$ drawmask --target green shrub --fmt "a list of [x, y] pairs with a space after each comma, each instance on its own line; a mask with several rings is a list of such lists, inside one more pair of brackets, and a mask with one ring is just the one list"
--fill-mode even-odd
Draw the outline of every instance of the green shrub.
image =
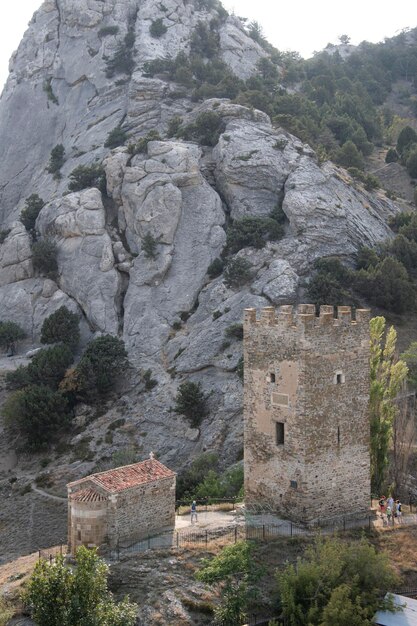
[[41, 210], [45, 205], [44, 200], [37, 194], [32, 194], [27, 198], [25, 202], [25, 206], [22, 210], [20, 217], [20, 219], [25, 228], [29, 232], [34, 232], [36, 220]]
[[183, 120], [183, 118], [177, 115], [170, 119], [167, 130], [167, 136], [168, 138], [175, 137], [177, 134], [182, 124]]
[[350, 304], [351, 298], [333, 275], [327, 272], [318, 271], [311, 279], [307, 287], [306, 293], [309, 301], [316, 305], [317, 307], [325, 304], [332, 305]]
[[142, 377], [145, 386], [145, 390], [148, 391], [152, 390], [158, 383], [158, 381], [157, 380], [152, 378], [152, 369], [148, 369], [143, 372]]
[[24, 339], [26, 335], [24, 331], [17, 323], [10, 321], [0, 321], [0, 347], [4, 350], [10, 352], [14, 354], [17, 342], [20, 340]]
[[9, 372], [6, 376], [6, 380], [9, 385], [14, 388], [18, 388], [30, 385], [43, 385], [55, 390], [57, 389], [59, 384], [64, 377], [66, 371], [73, 361], [73, 355], [71, 349], [66, 345], [62, 344], [58, 344], [47, 349], [43, 349], [34, 355], [28, 366], [20, 366], [14, 371]]
[[119, 43], [113, 57], [106, 60], [106, 76], [110, 78], [117, 74], [126, 74], [130, 76], [132, 74], [134, 67], [133, 51], [134, 51], [135, 36], [133, 28], [130, 28], [124, 38], [123, 42]]
[[376, 177], [371, 174], [366, 174], [362, 171], [355, 167], [349, 167], [348, 170], [352, 177], [362, 182], [367, 190], [377, 189], [380, 185], [379, 181]]
[[126, 419], [124, 418], [120, 418], [116, 420], [115, 420], [109, 424], [108, 429], [108, 431], [112, 431], [116, 430], [121, 427], [125, 425], [126, 421]]
[[389, 149], [386, 154], [385, 159], [385, 163], [397, 162], [399, 158], [399, 156], [395, 148], [389, 148]]
[[398, 154], [403, 157], [404, 152], [408, 149], [410, 145], [417, 142], [417, 134], [414, 129], [409, 126], [405, 126], [400, 132], [397, 140], [396, 149]]
[[214, 146], [218, 143], [220, 134], [224, 131], [225, 125], [223, 119], [218, 113], [211, 111], [206, 111], [198, 115], [194, 123], [188, 125], [180, 129], [178, 135], [187, 140], [191, 140], [195, 141], [201, 145]]
[[252, 277], [252, 266], [248, 260], [242, 257], [236, 257], [228, 260], [224, 274], [224, 278], [225, 284], [229, 287], [239, 287], [248, 282]]
[[400, 355], [400, 359], [406, 362], [408, 369], [408, 382], [411, 387], [415, 390], [417, 390], [417, 342], [414, 341], [410, 343], [405, 352]]
[[91, 165], [81, 165], [76, 167], [70, 174], [70, 182], [68, 187], [69, 191], [80, 191], [87, 188], [93, 187], [97, 187], [102, 193], [106, 194], [106, 181], [105, 170], [101, 164], [96, 163]]
[[146, 136], [139, 139], [136, 144], [129, 144], [128, 149], [129, 153], [132, 155], [138, 154], [142, 154], [147, 152], [148, 143], [155, 140], [159, 141], [161, 138], [157, 130], [150, 130]]
[[223, 271], [224, 267], [224, 263], [222, 259], [218, 258], [216, 258], [209, 266], [207, 270], [207, 273], [210, 278], [215, 278], [221, 275]]
[[63, 306], [46, 318], [42, 324], [40, 341], [44, 344], [58, 343], [61, 342], [67, 345], [73, 350], [77, 347], [80, 337], [79, 322], [79, 318], [77, 314], [69, 311], [67, 307]]
[[186, 381], [179, 386], [176, 398], [175, 411], [180, 414], [184, 415], [189, 421], [193, 428], [197, 428], [207, 413], [206, 400], [205, 396], [201, 388], [201, 383], [195, 383], [190, 381]]
[[216, 22], [213, 20], [209, 27], [205, 22], [199, 21], [194, 30], [191, 39], [190, 45], [191, 53], [205, 58], [213, 58], [218, 54], [219, 48], [219, 36]]
[[406, 269], [397, 259], [387, 257], [378, 265], [367, 270], [361, 270], [356, 274], [355, 281], [356, 288], [370, 303], [390, 311], [401, 314], [414, 308], [415, 304], [415, 292], [412, 284], [409, 279]]
[[7, 626], [12, 618], [16, 614], [16, 610], [12, 603], [0, 596], [0, 626]]
[[119, 376], [123, 375], [128, 366], [127, 354], [125, 349], [124, 342], [119, 338], [108, 335], [103, 335], [90, 342], [85, 351], [76, 369], [79, 385], [78, 391], [86, 397], [93, 399], [108, 392], [112, 387]]
[[111, 149], [118, 147], [122, 145], [126, 142], [127, 138], [127, 132], [119, 126], [110, 131], [105, 142], [104, 147], [113, 148]]
[[317, 271], [328, 273], [342, 285], [345, 286], [350, 284], [351, 278], [351, 274], [349, 269], [344, 266], [340, 260], [336, 257], [326, 257], [320, 259], [316, 261], [314, 266]]
[[[335, 536], [325, 538], [317, 536], [314, 543], [305, 552], [302, 558], [297, 559], [296, 565], [289, 563], [282, 568], [277, 577], [279, 595], [282, 600], [282, 615], [286, 624], [310, 624], [332, 626], [361, 626], [373, 624], [375, 613], [379, 610], [393, 610], [392, 600], [387, 599], [386, 593], [398, 584], [398, 578], [387, 554], [376, 550], [364, 537], [359, 540], [349, 542]], [[305, 593], [306, 589], [321, 590], [317, 593]]]
[[49, 162], [47, 167], [47, 171], [52, 174], [54, 179], [58, 180], [62, 177], [60, 171], [65, 161], [64, 157], [65, 153], [65, 149], [63, 144], [58, 144], [52, 149]]
[[359, 269], [363, 269], [367, 270], [371, 267], [376, 267], [381, 260], [379, 255], [376, 250], [372, 248], [363, 247], [359, 249], [356, 262], [356, 267], [359, 271]]
[[181, 471], [178, 476], [176, 486], [176, 495], [177, 499], [193, 499], [195, 490], [198, 484], [202, 482], [209, 471], [213, 469], [217, 471], [219, 462], [218, 455], [212, 452], [207, 452], [197, 457], [193, 460], [188, 468]]
[[392, 230], [396, 233], [398, 233], [401, 227], [409, 225], [413, 218], [413, 214], [412, 210], [407, 212], [403, 212], [396, 214], [398, 215], [392, 216], [389, 220], [389, 225]]
[[146, 258], [151, 259], [155, 259], [157, 256], [157, 248], [158, 240], [149, 232], [147, 232], [142, 239], [141, 246]]
[[243, 325], [240, 323], [235, 323], [226, 328], [225, 332], [225, 336], [227, 337], [239, 339], [243, 339]]
[[406, 238], [403, 234], [398, 234], [388, 245], [389, 250], [394, 257], [403, 264], [409, 273], [415, 272], [417, 269], [417, 242]]
[[43, 239], [32, 243], [32, 257], [34, 269], [44, 276], [52, 279], [56, 279], [58, 275], [57, 250], [56, 244], [51, 239]]
[[223, 314], [221, 311], [217, 310], [215, 310], [212, 315], [213, 321], [215, 321], [220, 318]]
[[97, 556], [96, 550], [92, 550], [81, 546], [76, 552], [76, 567], [66, 564], [62, 556], [58, 555], [52, 564], [42, 559], [36, 563], [34, 571], [28, 583], [24, 596], [24, 602], [31, 607], [35, 623], [45, 626], [91, 626], [95, 625], [106, 626], [134, 626], [137, 618], [137, 605], [129, 603], [127, 596], [120, 602], [116, 603], [108, 588], [107, 581], [109, 569], [105, 562]]
[[0, 230], [0, 245], [3, 244], [6, 239], [10, 233], [11, 231], [11, 229], [7, 229], [3, 230]]
[[407, 170], [409, 174], [412, 178], [417, 178], [417, 146], [416, 149], [411, 152], [407, 159], [406, 164]]
[[44, 82], [43, 89], [46, 94], [49, 102], [50, 101], [57, 106], [59, 105], [59, 101], [55, 94], [54, 94], [52, 86], [52, 77], [50, 77]]
[[99, 38], [104, 37], [111, 35], [116, 35], [119, 31], [119, 27], [115, 25], [111, 26], [105, 26], [99, 29], [98, 34]]
[[149, 31], [152, 37], [156, 38], [160, 38], [161, 37], [168, 31], [167, 27], [164, 25], [162, 17], [152, 21]]
[[348, 168], [353, 167], [359, 169], [363, 169], [364, 165], [363, 157], [359, 151], [354, 143], [348, 139], [338, 151], [336, 155], [336, 161], [341, 165]]
[[270, 218], [252, 217], [245, 217], [234, 220], [232, 224], [227, 230], [227, 248], [230, 253], [235, 253], [243, 248], [251, 246], [257, 248], [263, 248], [267, 241], [275, 241], [281, 238], [284, 233], [283, 226], [274, 219]]
[[39, 450], [54, 440], [59, 433], [70, 425], [71, 419], [67, 406], [66, 400], [60, 393], [43, 386], [31, 385], [10, 395], [7, 399], [2, 410], [5, 420], [6, 426], [17, 432], [26, 439], [26, 445], [32, 449]]

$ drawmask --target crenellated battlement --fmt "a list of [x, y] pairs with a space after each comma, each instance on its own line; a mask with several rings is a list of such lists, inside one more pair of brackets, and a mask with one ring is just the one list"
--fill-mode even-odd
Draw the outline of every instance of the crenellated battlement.
[[350, 306], [341, 306], [335, 307], [331, 305], [324, 305], [320, 306], [319, 315], [316, 315], [315, 305], [311, 304], [299, 304], [296, 308], [291, 305], [284, 305], [276, 309], [273, 307], [266, 307], [260, 310], [260, 316], [257, 315], [257, 310], [253, 308], [244, 309], [244, 320], [245, 326], [255, 325], [264, 326], [273, 326], [278, 325], [290, 327], [294, 327], [347, 326], [365, 325], [369, 324], [370, 316], [370, 309], [356, 309], [354, 312]]

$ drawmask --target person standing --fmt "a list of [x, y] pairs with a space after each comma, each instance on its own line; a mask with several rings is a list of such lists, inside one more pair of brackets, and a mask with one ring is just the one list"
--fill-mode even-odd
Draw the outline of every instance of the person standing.
[[382, 520], [384, 520], [385, 506], [386, 502], [385, 501], [385, 496], [381, 496], [379, 501], [379, 505], [381, 517]]
[[191, 524], [198, 521], [197, 514], [196, 502], [195, 499], [192, 503], [191, 508]]
[[400, 501], [400, 500], [397, 499], [395, 504], [396, 506], [396, 510], [397, 514], [398, 524], [401, 524], [402, 522], [402, 505]]
[[392, 516], [392, 508], [388, 505], [386, 509], [387, 520], [387, 524], [390, 525]]
[[392, 496], [393, 495], [389, 495], [387, 502], [387, 504], [391, 509], [392, 512], [394, 512], [394, 500]]

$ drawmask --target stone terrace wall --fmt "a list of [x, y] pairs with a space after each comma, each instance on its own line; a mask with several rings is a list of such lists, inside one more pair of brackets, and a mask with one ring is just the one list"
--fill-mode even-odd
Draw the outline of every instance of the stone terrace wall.
[[[321, 307], [320, 316], [316, 317], [313, 305], [300, 305], [295, 315], [292, 307], [281, 307], [277, 316], [272, 306], [262, 310], [261, 320], [256, 320], [256, 310], [246, 310], [244, 330], [245, 378], [244, 393], [245, 429], [245, 496], [247, 506], [268, 508], [294, 520], [308, 521], [314, 519], [365, 511], [369, 505], [370, 492], [369, 433], [368, 403], [369, 397], [369, 311], [356, 310], [356, 319], [352, 320], [350, 307], [338, 307], [338, 319], [334, 318], [333, 307]], [[284, 425], [284, 443], [277, 445], [276, 422]]]

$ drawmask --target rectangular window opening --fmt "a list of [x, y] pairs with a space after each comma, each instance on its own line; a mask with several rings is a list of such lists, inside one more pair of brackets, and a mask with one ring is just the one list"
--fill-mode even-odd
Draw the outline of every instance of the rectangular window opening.
[[280, 422], [276, 422], [275, 424], [276, 434], [276, 445], [283, 445], [285, 436], [284, 433], [284, 423]]
[[271, 383], [275, 383], [276, 382], [276, 378], [275, 373], [270, 373], [269, 378], [270, 376], [270, 381]]
[[291, 480], [290, 483], [290, 487], [294, 489], [297, 489], [298, 485], [297, 481], [293, 480]]
[[342, 384], [342, 374], [337, 374], [336, 379], [336, 383], [338, 384]]

